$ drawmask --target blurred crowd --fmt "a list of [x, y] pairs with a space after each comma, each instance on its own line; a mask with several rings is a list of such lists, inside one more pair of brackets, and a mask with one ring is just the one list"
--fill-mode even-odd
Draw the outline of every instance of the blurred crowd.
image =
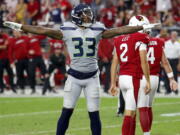
[[[27, 85], [31, 87], [31, 94], [36, 93], [36, 85], [40, 83], [42, 90], [42, 94], [46, 94], [47, 90], [56, 93], [55, 86], [58, 85], [63, 85], [66, 78], [66, 71], [70, 62], [70, 60], [63, 42], [60, 40], [54, 40], [46, 37], [13, 31], [11, 31], [3, 27], [3, 21], [7, 20], [24, 24], [40, 25], [57, 28], [65, 21], [70, 20], [70, 12], [73, 7], [81, 2], [83, 2], [91, 6], [98, 21], [104, 23], [107, 28], [117, 27], [127, 25], [129, 20], [132, 16], [141, 14], [146, 16], [150, 21], [152, 23], [161, 22], [163, 26], [162, 30], [158, 30], [155, 35], [166, 40], [165, 44], [166, 54], [169, 60], [176, 59], [176, 63], [170, 63], [173, 67], [175, 71], [174, 72], [177, 77], [180, 70], [179, 58], [180, 54], [180, 43], [178, 37], [178, 33], [174, 31], [172, 32], [165, 28], [170, 27], [174, 27], [178, 29], [180, 26], [180, 0], [0, 0], [0, 26], [3, 30], [0, 31], [0, 93], [3, 93], [5, 89], [11, 89], [15, 94], [17, 89], [21, 89], [21, 92], [24, 93]], [[100, 79], [105, 92], [109, 89], [110, 77], [110, 69], [114, 46], [113, 39], [102, 39], [99, 44], [98, 56], [99, 58], [98, 62], [100, 70]], [[168, 46], [176, 43], [176, 47], [172, 48]], [[168, 86], [166, 87], [166, 94], [170, 93]], [[163, 70], [161, 80], [165, 80]], [[171, 52], [173, 56], [172, 58]]]
[[180, 0], [0, 0], [0, 23], [2, 28], [2, 21], [5, 20], [13, 21], [25, 24], [60, 24], [65, 21], [70, 19], [70, 12], [73, 7], [81, 2], [83, 2], [91, 6], [93, 9], [97, 19], [104, 23], [108, 28], [111, 27], [120, 26], [128, 24], [128, 21], [130, 17], [137, 14], [141, 14], [147, 16], [151, 23], [161, 21], [164, 26], [180, 25]]
[[[30, 86], [32, 94], [36, 93], [36, 85], [41, 83], [42, 89], [42, 94], [45, 94], [47, 90], [54, 92], [56, 92], [54, 89], [55, 85], [59, 85], [64, 84], [66, 77], [66, 67], [69, 63], [69, 57], [65, 52], [64, 43], [60, 40], [48, 39], [44, 36], [39, 35], [25, 34], [21, 32], [17, 31], [12, 31], [12, 36], [6, 35], [8, 34], [2, 31], [0, 33], [0, 93], [3, 93], [6, 88], [11, 89], [15, 93], [17, 92], [16, 89], [20, 89], [21, 93], [25, 93], [26, 85]], [[35, 83], [38, 81], [35, 79], [39, 79], [38, 83]]]

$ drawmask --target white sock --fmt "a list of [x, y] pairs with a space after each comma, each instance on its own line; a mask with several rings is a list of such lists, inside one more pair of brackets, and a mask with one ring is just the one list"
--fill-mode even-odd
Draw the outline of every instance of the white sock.
[[144, 132], [144, 135], [150, 135], [150, 132]]

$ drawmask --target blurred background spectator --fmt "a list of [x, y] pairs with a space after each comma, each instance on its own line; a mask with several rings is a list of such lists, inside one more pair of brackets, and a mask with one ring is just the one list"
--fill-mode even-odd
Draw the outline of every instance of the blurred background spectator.
[[16, 22], [20, 23], [25, 24], [25, 20], [27, 8], [27, 4], [23, 1], [25, 0], [18, 0], [18, 2], [15, 9], [15, 13], [16, 17], [15, 15], [16, 19]]
[[29, 72], [28, 71], [28, 51], [27, 47], [28, 43], [28, 37], [23, 35], [21, 32], [17, 31], [13, 31], [13, 36], [15, 37], [11, 37], [9, 40], [9, 59], [11, 66], [12, 70], [14, 68], [16, 68], [17, 84], [21, 90], [22, 95], [23, 94], [25, 93], [26, 79], [25, 79]]
[[110, 73], [111, 63], [113, 52], [114, 47], [113, 40], [114, 39], [102, 39], [99, 44], [98, 52], [99, 60], [98, 65], [99, 63], [100, 76], [101, 82], [104, 87], [104, 92], [108, 93], [108, 91], [110, 83]]
[[[178, 33], [176, 31], [172, 31], [171, 34], [170, 39], [165, 42], [165, 46], [164, 49], [165, 55], [166, 55], [171, 66], [173, 71], [175, 80], [178, 81], [178, 71], [180, 71], [180, 61], [179, 63], [180, 59], [180, 44], [177, 40]], [[169, 80], [167, 76], [166, 75], [164, 79], [165, 81], [166, 94], [172, 93], [171, 92], [171, 90], [168, 84], [169, 84]], [[178, 91], [175, 91], [176, 94], [178, 94]]]
[[10, 62], [8, 58], [8, 48], [9, 50], [8, 38], [9, 38], [7, 34], [4, 34], [1, 30], [0, 33], [0, 93], [3, 93], [5, 88], [6, 88], [6, 84], [5, 86], [3, 77], [5, 74], [4, 75], [5, 71], [4, 73], [5, 69], [8, 75], [8, 78], [10, 86], [13, 92], [16, 93], [15, 87], [13, 79], [14, 78], [13, 71], [10, 66]]
[[37, 24], [37, 22], [40, 17], [40, 4], [39, 0], [29, 0], [27, 6], [26, 22], [28, 24]]
[[172, 5], [171, 0], [156, 0], [156, 10], [158, 14], [159, 12], [160, 16], [161, 22], [163, 22], [165, 18], [165, 14], [170, 10], [172, 9]]
[[1, 1], [0, 6], [0, 27], [3, 27], [3, 21], [8, 19], [5, 18], [7, 18], [9, 11], [7, 8], [6, 3], [5, 3]]

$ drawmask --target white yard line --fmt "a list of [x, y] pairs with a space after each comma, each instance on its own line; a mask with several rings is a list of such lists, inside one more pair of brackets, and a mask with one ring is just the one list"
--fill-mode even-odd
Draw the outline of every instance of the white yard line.
[[[19, 133], [17, 134], [18, 133], [12, 134], [6, 134], [9, 135], [37, 135], [49, 133], [55, 133], [55, 131], [53, 130], [47, 130], [49, 131], [44, 131], [30, 132]], [[172, 120], [158, 121], [153, 121], [153, 124], [165, 123], [180, 122], [180, 119], [176, 119], [178, 120]], [[85, 127], [81, 128], [70, 128], [69, 131], [79, 131], [90, 130], [90, 127]], [[102, 127], [103, 129], [112, 128], [116, 128], [121, 126], [121, 124], [117, 124], [119, 125], [111, 125]], [[176, 135], [178, 135], [177, 133]], [[139, 123], [138, 124], [139, 126]]]
[[173, 102], [171, 103], [168, 102], [164, 103], [154, 103], [153, 106], [158, 106], [161, 105], [159, 106], [163, 105], [167, 105], [180, 104], [180, 102]]
[[[41, 115], [46, 114], [55, 113], [59, 113], [62, 111], [60, 110], [57, 110], [53, 111], [44, 111], [38, 112], [24, 113], [20, 113], [10, 114], [0, 115], [0, 119], [3, 118], [15, 117], [22, 116], [28, 116], [39, 115], [43, 114]], [[75, 112], [78, 112], [87, 111], [86, 108], [78, 108], [80, 109], [75, 109]], [[101, 110], [114, 109], [117, 107], [103, 107], [101, 108], [99, 109]]]
[[[39, 115], [43, 114], [41, 115], [45, 114], [46, 116], [46, 114], [55, 113], [59, 113], [62, 111], [58, 110], [54, 110], [52, 111], [48, 111], [34, 112], [26, 113], [22, 113], [8, 114], [0, 115], [0, 119], [3, 118], [15, 117], [22, 116], [28, 116]], [[154, 106], [167, 105], [180, 104], [180, 102], [175, 102], [171, 103], [167, 102], [168, 103], [158, 103], [156, 104], [155, 102]], [[107, 107], [103, 107], [99, 109], [101, 110], [111, 109], [115, 109], [118, 107], [114, 106], [111, 106]], [[75, 109], [75, 113], [77, 110], [78, 112], [81, 111], [87, 111], [86, 108], [82, 108], [78, 109]]]
[[180, 102], [176, 102], [168, 103], [170, 102], [167, 102], [163, 103], [154, 103], [153, 106], [156, 106], [167, 105], [180, 104]]
[[[0, 100], [0, 103], [9, 103], [22, 102], [23, 99], [23, 102], [33, 102], [35, 100], [40, 100], [44, 99], [47, 100], [45, 99], [53, 100], [55, 98], [61, 99], [63, 98], [62, 95], [50, 96], [41, 96], [35, 95], [37, 96], [29, 95], [24, 95], [26, 96], [21, 95], [17, 96], [19, 95], [15, 96], [9, 96], [5, 97], [7, 96], [1, 96], [0, 94], [0, 99], [6, 98], [8, 98], [8, 99], [2, 101]], [[180, 98], [180, 94], [177, 96], [157, 96], [155, 97], [156, 99], [161, 98]], [[114, 97], [109, 95], [103, 95], [105, 96], [101, 96], [101, 98], [116, 98], [118, 97]], [[21, 100], [13, 100], [17, 98]], [[85, 97], [81, 97], [79, 98], [83, 98]], [[30, 99], [28, 98], [32, 98], [32, 100]], [[41, 99], [36, 99], [39, 98]], [[22, 97], [22, 101], [21, 99]]]
[[180, 112], [176, 113], [170, 113], [162, 114], [159, 116], [169, 117], [180, 116]]
[[43, 111], [41, 112], [36, 112], [26, 113], [22, 113], [10, 114], [0, 115], [0, 118], [7, 118], [12, 117], [25, 116], [30, 116], [37, 115], [44, 114], [57, 113], [61, 111]]
[[[27, 103], [36, 101], [40, 101], [39, 100], [43, 102], [44, 100], [48, 101], [49, 100], [54, 100], [54, 98], [50, 97], [43, 97], [39, 98], [38, 96], [38, 98], [34, 97], [31, 98], [33, 99], [26, 98], [28, 99], [24, 98], [26, 99], [22, 99], [20, 98], [19, 100], [15, 100], [11, 98], [8, 99], [10, 100], [5, 100], [1, 101], [0, 99], [0, 103], [4, 103], [2, 104], [7, 103], [17, 103], [21, 102], [22, 103], [23, 102], [24, 103], [28, 102]], [[43, 99], [43, 100], [42, 101], [42, 99]]]

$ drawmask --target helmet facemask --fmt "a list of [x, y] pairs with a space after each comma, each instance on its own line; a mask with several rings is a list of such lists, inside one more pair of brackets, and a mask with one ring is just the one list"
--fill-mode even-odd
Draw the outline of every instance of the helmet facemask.
[[82, 26], [86, 27], [90, 27], [92, 25], [93, 21], [93, 14], [90, 8], [86, 8], [84, 9], [83, 9], [81, 17], [83, 18], [81, 18], [82, 20]]
[[74, 8], [74, 9], [71, 13], [72, 18], [72, 22], [79, 26], [88, 27], [90, 27], [92, 25], [94, 18], [93, 12], [92, 11], [90, 7], [86, 5], [80, 4], [78, 8], [78, 6]]

